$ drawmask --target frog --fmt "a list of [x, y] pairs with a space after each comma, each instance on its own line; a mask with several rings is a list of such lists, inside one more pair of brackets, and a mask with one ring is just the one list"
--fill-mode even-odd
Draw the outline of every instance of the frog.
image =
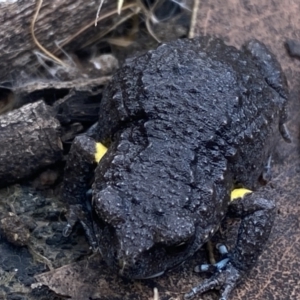
[[100, 104], [99, 120], [89, 132], [76, 138], [71, 148], [65, 170], [63, 197], [69, 204], [68, 224], [64, 233], [68, 235], [76, 221], [80, 221], [93, 248], [99, 250], [108, 267], [122, 277], [133, 279], [144, 279], [157, 277], [186, 261], [214, 236], [226, 216], [241, 218], [236, 246], [228, 251], [223, 245], [219, 247], [223, 259], [212, 267], [212, 276], [184, 295], [186, 300], [211, 289], [219, 289], [223, 300], [228, 300], [233, 290], [255, 264], [267, 241], [275, 218], [275, 202], [260, 192], [261, 184], [270, 179], [272, 155], [279, 138], [291, 143], [287, 125], [288, 85], [280, 64], [272, 53], [261, 41], [251, 40], [238, 49], [225, 43], [222, 39], [210, 36], [204, 36], [193, 39], [181, 39], [161, 45], [156, 49], [128, 59], [115, 74], [103, 93]]

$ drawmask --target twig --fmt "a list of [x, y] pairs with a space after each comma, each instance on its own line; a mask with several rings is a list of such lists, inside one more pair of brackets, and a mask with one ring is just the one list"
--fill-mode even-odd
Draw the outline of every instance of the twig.
[[159, 290], [155, 287], [153, 290], [154, 294], [153, 300], [159, 300], [160, 299], [158, 291]]
[[90, 40], [83, 45], [82, 45], [80, 49], [82, 49], [88, 46], [101, 38], [116, 28], [121, 24], [125, 22], [127, 20], [133, 16], [139, 13], [140, 9], [141, 8], [137, 8], [134, 12], [130, 13], [124, 17], [116, 23], [113, 26], [99, 34], [95, 36]]
[[122, 7], [124, 3], [124, 0], [118, 0], [118, 13], [120, 16], [122, 9]]
[[141, 0], [138, 1], [143, 10], [144, 14], [145, 14], [146, 18], [145, 24], [148, 31], [151, 36], [159, 43], [161, 43], [160, 39], [156, 36], [152, 29], [151, 24], [150, 24], [153, 12], [157, 4], [157, 2], [152, 6], [150, 10], [148, 10], [142, 2]]
[[152, 29], [151, 24], [150, 26], [151, 16], [147, 16], [145, 24], [146, 24], [146, 27], [150, 35], [159, 43], [161, 43], [161, 41], [155, 34]]
[[208, 252], [209, 260], [210, 264], [214, 264], [216, 263], [213, 251], [213, 246], [211, 241], [209, 241], [206, 243], [206, 247]]
[[194, 38], [195, 34], [195, 28], [197, 23], [198, 11], [198, 10], [200, 6], [200, 0], [194, 0], [194, 4], [192, 14], [190, 28], [189, 34], [189, 38]]
[[[85, 26], [80, 29], [80, 30], [63, 42], [60, 46], [63, 47], [68, 44], [78, 36], [94, 24], [94, 21], [92, 21]], [[101, 21], [119, 12], [117, 11], [119, 10], [115, 9], [101, 16], [100, 15], [96, 22]], [[131, 3], [122, 7], [122, 11], [125, 10], [129, 9], [133, 7], [136, 7], [136, 3]], [[56, 51], [53, 52], [56, 53]]]
[[43, 263], [47, 265], [50, 270], [50, 271], [54, 270], [54, 268], [51, 261], [47, 258], [36, 251], [34, 250], [32, 246], [28, 244], [28, 246], [27, 244], [28, 249], [36, 260]]
[[51, 53], [40, 44], [35, 35], [35, 24], [39, 14], [41, 6], [42, 6], [43, 0], [38, 0], [37, 3], [37, 7], [31, 23], [31, 27], [30, 28], [32, 37], [34, 42], [37, 47], [49, 57], [59, 64], [65, 67], [68, 67], [68, 65]]
[[99, 16], [102, 6], [104, 2], [104, 0], [101, 0], [98, 8], [95, 20], [95, 26], [96, 28]]

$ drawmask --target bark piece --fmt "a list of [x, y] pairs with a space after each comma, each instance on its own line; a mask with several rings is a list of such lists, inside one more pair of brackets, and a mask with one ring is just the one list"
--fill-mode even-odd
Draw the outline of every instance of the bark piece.
[[5, 186], [12, 183], [29, 176], [36, 172], [40, 169], [56, 162], [62, 158], [62, 146], [60, 138], [60, 124], [53, 116], [52, 108], [45, 105], [44, 101], [40, 101], [35, 103], [26, 105], [21, 108], [1, 116], [0, 117], [0, 186]]
[[56, 116], [62, 124], [67, 124], [71, 122], [84, 122], [93, 123], [97, 121], [99, 116], [99, 108], [102, 95], [102, 91], [105, 85], [110, 81], [111, 77], [107, 76], [104, 77], [88, 80], [83, 81], [79, 84], [76, 85], [76, 81], [74, 82], [74, 86], [71, 88], [69, 93], [63, 98], [55, 102], [53, 106]]
[[13, 93], [13, 107], [18, 108], [26, 104], [38, 101], [38, 100], [43, 99], [47, 104], [52, 105], [58, 108], [62, 105], [65, 105], [65, 102], [69, 102], [70, 97], [73, 104], [73, 97], [69, 96], [73, 93], [76, 97], [80, 98], [82, 93], [86, 93], [91, 96], [101, 94], [103, 88], [110, 80], [112, 76], [104, 76], [99, 78], [91, 79], [79, 79], [68, 81], [33, 81], [15, 88], [11, 88], [11, 92]]

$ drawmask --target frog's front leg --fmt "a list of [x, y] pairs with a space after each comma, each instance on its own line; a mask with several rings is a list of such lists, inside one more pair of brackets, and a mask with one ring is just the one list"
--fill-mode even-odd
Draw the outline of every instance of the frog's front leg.
[[67, 221], [68, 222], [63, 232], [65, 236], [69, 235], [75, 223], [79, 221], [83, 227], [90, 244], [94, 250], [97, 248], [97, 240], [93, 231], [93, 227], [91, 215], [91, 200], [90, 202], [91, 195], [87, 192], [90, 188], [95, 168], [97, 164], [106, 151], [106, 149], [101, 143], [97, 143], [90, 137], [83, 135], [75, 138], [70, 150], [64, 172], [64, 179], [62, 191], [62, 198], [68, 202], [68, 211], [66, 215]]
[[228, 253], [223, 249], [224, 258], [218, 263], [213, 266], [214, 272], [211, 278], [206, 280], [198, 286], [192, 289], [189, 293], [185, 294], [185, 299], [190, 299], [195, 295], [199, 293], [203, 293], [212, 289], [220, 288], [221, 296], [220, 300], [228, 300], [230, 294], [234, 288], [239, 282], [242, 277], [252, 268], [258, 257], [261, 253], [269, 236], [275, 217], [275, 206], [274, 202], [266, 199], [255, 193], [250, 193], [241, 198], [233, 201], [229, 207], [229, 216], [241, 218], [241, 223], [239, 229], [237, 243], [234, 249]]

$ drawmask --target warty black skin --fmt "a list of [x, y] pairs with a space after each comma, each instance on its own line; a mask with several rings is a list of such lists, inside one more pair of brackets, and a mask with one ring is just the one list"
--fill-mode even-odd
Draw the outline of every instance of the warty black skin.
[[[111, 141], [108, 151], [96, 168], [92, 196], [93, 229], [101, 253], [109, 266], [123, 276], [131, 278], [147, 278], [159, 275], [182, 262], [192, 255], [213, 235], [228, 212], [242, 218], [237, 246], [230, 254], [230, 265], [220, 273], [225, 279], [219, 278], [220, 284], [212, 286], [205, 281], [203, 291], [219, 285], [225, 300], [241, 276], [254, 264], [268, 237], [274, 220], [274, 203], [254, 193], [246, 197], [245, 201], [238, 200], [230, 204], [230, 193], [238, 185], [255, 190], [280, 133], [289, 142], [289, 137], [284, 124], [286, 120], [287, 84], [279, 64], [264, 45], [256, 41], [249, 42], [240, 50], [224, 44], [222, 40], [209, 37], [202, 37], [191, 40], [185, 39], [162, 45], [140, 57], [128, 59], [125, 64], [115, 75], [103, 94], [98, 125], [96, 131], [98, 141]], [[64, 197], [73, 205], [80, 203], [79, 197], [72, 197], [71, 178], [66, 180]], [[67, 171], [72, 169], [72, 159], [67, 165]], [[80, 143], [85, 144], [85, 137], [79, 137]], [[229, 279], [225, 276], [225, 272], [233, 274]]]

